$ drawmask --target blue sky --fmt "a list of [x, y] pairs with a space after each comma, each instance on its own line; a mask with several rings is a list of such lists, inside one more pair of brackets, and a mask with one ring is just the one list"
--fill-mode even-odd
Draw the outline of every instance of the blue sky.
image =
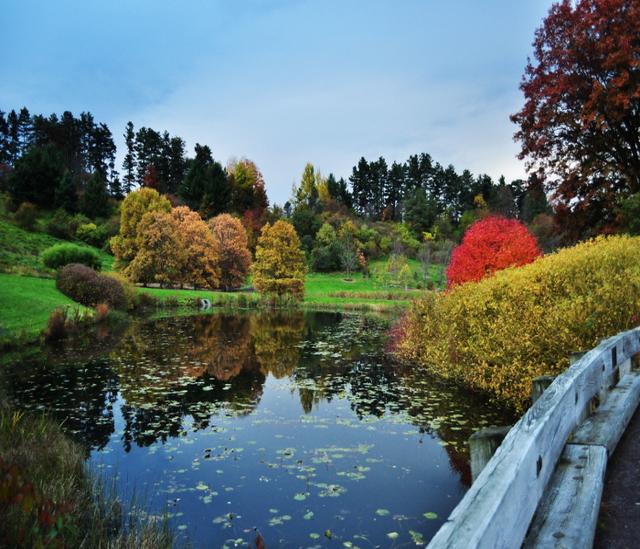
[[512, 140], [514, 128], [507, 117], [523, 104], [518, 87], [535, 32], [551, 5], [551, 0], [336, 0], [54, 0], [5, 0], [0, 37], [0, 110], [27, 106], [36, 113], [88, 110], [110, 127], [120, 147], [125, 124], [131, 119], [137, 128], [144, 125], [184, 137], [191, 152], [195, 142], [210, 144], [216, 158], [225, 163], [229, 158], [245, 156], [254, 160], [263, 172], [271, 202], [282, 203], [289, 197], [292, 183], [298, 180], [306, 162], [311, 162], [324, 173], [347, 177], [360, 156], [402, 161], [411, 153], [427, 152], [442, 163], [510, 179], [524, 176], [524, 165], [515, 158], [519, 147]]

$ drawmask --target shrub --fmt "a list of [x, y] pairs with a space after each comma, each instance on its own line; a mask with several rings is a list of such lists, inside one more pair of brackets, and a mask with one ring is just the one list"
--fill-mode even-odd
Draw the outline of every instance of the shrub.
[[42, 262], [47, 267], [53, 269], [58, 269], [66, 265], [74, 263], [79, 263], [87, 266], [93, 269], [99, 270], [101, 266], [101, 261], [97, 251], [86, 247], [79, 246], [69, 243], [61, 243], [50, 247], [43, 251], [41, 255]]
[[92, 269], [82, 264], [68, 264], [59, 271], [56, 283], [56, 287], [63, 293], [72, 299], [84, 305], [93, 307], [100, 303], [105, 303], [115, 309], [125, 309], [127, 305], [125, 291], [118, 280], [98, 273]]
[[94, 223], [86, 223], [79, 226], [76, 231], [76, 237], [86, 243], [98, 247], [102, 247], [106, 240], [106, 234], [104, 228], [96, 226]]
[[58, 209], [51, 218], [46, 225], [46, 232], [55, 237], [63, 239], [71, 239], [74, 237], [75, 233], [72, 226], [72, 217], [64, 209]]
[[51, 313], [46, 327], [43, 333], [45, 341], [50, 342], [61, 340], [66, 336], [66, 312], [61, 308], [57, 308]]
[[124, 292], [127, 310], [135, 310], [140, 304], [141, 299], [141, 294], [139, 294], [137, 289], [133, 283], [126, 277], [123, 274], [115, 272], [104, 273], [104, 276], [116, 280], [122, 287]]
[[519, 266], [532, 262], [541, 255], [540, 251], [534, 237], [530, 234], [524, 225], [516, 220], [495, 216], [491, 216], [474, 223], [466, 233], [460, 246], [456, 247], [453, 252], [450, 265], [447, 270], [447, 288], [470, 281], [477, 281], [499, 270], [512, 266]]
[[475, 389], [489, 392], [502, 401], [522, 409], [528, 398], [533, 378], [542, 375], [556, 375], [567, 367], [569, 352], [590, 349], [597, 345], [600, 339], [637, 325], [640, 306], [640, 237], [603, 237], [562, 250], [523, 267], [506, 269], [480, 282], [457, 286], [446, 293], [429, 293], [415, 303], [409, 313], [402, 340], [398, 346], [398, 354], [402, 359], [423, 365], [434, 374], [455, 380]]
[[29, 202], [22, 202], [13, 217], [18, 226], [26, 230], [32, 231], [34, 228], [38, 213], [37, 207], [33, 204]]

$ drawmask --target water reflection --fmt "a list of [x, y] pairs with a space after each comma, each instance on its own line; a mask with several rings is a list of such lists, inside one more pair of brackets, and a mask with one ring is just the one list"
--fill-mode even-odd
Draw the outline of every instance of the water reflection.
[[[201, 492], [200, 464], [217, 456], [237, 462], [237, 478], [224, 489], [238, 494], [252, 527], [274, 528], [271, 536], [287, 542], [308, 535], [284, 519], [273, 520], [268, 507], [253, 509], [252, 497], [271, 481], [270, 498], [278, 491], [286, 501], [306, 501], [317, 489], [318, 502], [340, 496], [349, 502], [349, 513], [355, 513], [370, 496], [407, 482], [406, 492], [429, 481], [449, 495], [406, 495], [398, 500], [397, 506], [428, 506], [445, 517], [470, 482], [466, 439], [480, 426], [506, 422], [513, 418], [479, 398], [424, 376], [420, 370], [402, 369], [381, 355], [387, 320], [370, 316], [292, 312], [286, 313], [217, 314], [131, 323], [125, 330], [88, 345], [77, 343], [20, 359], [20, 365], [3, 368], [2, 388], [21, 407], [50, 410], [95, 461], [113, 454], [116, 465], [156, 487], [159, 501], [174, 493], [199, 494], [199, 499], [187, 504], [189, 517], [195, 523], [219, 491]], [[438, 526], [405, 510], [394, 514], [392, 526], [374, 525], [386, 515], [382, 512], [372, 519], [352, 515], [362, 535], [383, 545], [389, 528], [407, 524], [405, 535], [429, 537]], [[344, 522], [344, 507], [305, 507], [303, 518], [326, 513], [325, 528], [342, 529], [346, 541], [353, 533]], [[439, 455], [447, 456], [449, 471], [438, 471]], [[208, 528], [236, 528], [207, 518]], [[125, 455], [150, 452], [145, 459], [125, 460]], [[149, 460], [158, 458], [158, 447], [165, 453], [154, 467]], [[361, 483], [359, 489], [341, 484], [346, 481]], [[168, 480], [155, 479], [159, 469]], [[251, 450], [237, 447], [242, 439]], [[200, 488], [188, 485], [197, 478]], [[202, 540], [213, 534], [205, 530]], [[293, 463], [282, 464], [295, 455]]]

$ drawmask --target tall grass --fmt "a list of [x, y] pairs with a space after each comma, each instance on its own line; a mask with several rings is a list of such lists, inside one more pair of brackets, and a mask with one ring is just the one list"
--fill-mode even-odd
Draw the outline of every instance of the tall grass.
[[113, 491], [106, 488], [103, 482], [95, 480], [85, 465], [83, 450], [63, 434], [60, 426], [42, 414], [27, 414], [2, 404], [0, 408], [0, 546], [21, 547], [154, 548], [172, 547], [173, 537], [165, 520], [153, 521], [139, 519], [139, 512], [125, 514]]

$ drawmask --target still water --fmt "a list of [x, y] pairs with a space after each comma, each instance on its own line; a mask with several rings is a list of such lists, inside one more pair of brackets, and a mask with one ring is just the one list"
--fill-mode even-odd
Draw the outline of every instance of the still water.
[[19, 407], [48, 411], [64, 423], [64, 430], [85, 447], [91, 467], [108, 480], [112, 480], [123, 503], [141, 500], [150, 515], [168, 514], [177, 536], [196, 547], [248, 547], [260, 533], [267, 547], [406, 547], [426, 544], [469, 487], [467, 440], [474, 430], [486, 425], [507, 423], [514, 418], [477, 396], [425, 376], [419, 369], [402, 368], [385, 358], [382, 347], [389, 320], [374, 316], [312, 312], [217, 314], [132, 323], [116, 334], [102, 334], [102, 340], [69, 344], [61, 348], [40, 351], [5, 369], [4, 390]]

